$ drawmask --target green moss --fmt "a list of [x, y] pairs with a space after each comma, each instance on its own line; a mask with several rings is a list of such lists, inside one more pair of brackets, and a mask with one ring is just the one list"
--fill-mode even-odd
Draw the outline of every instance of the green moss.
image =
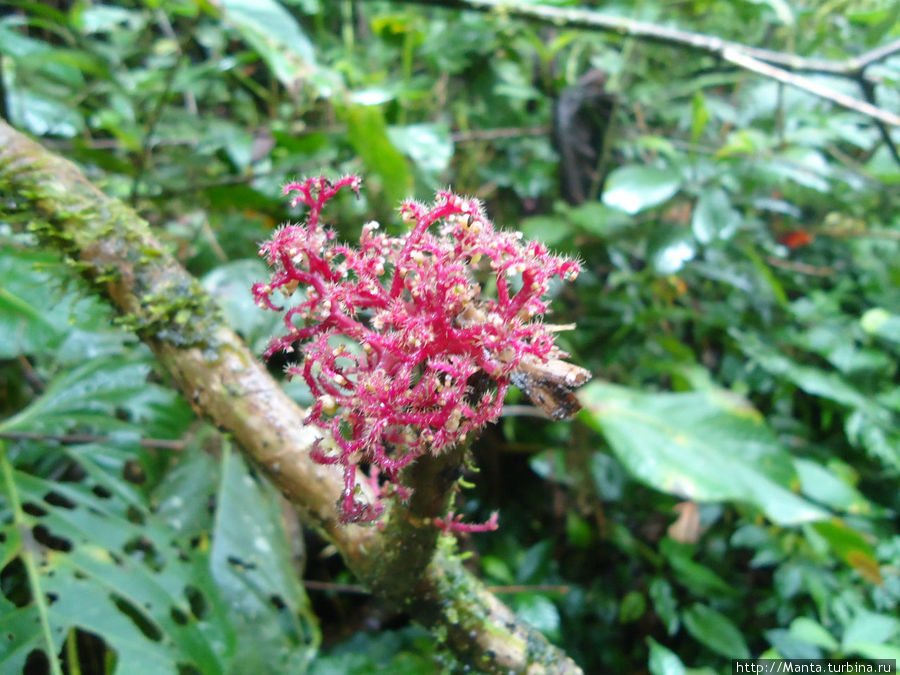
[[[46, 246], [60, 251], [64, 262], [74, 274], [84, 278], [99, 294], [109, 297], [119, 290], [133, 297], [133, 302], [123, 303], [132, 309], [118, 320], [119, 324], [144, 336], [152, 336], [182, 347], [208, 343], [222, 319], [218, 309], [197, 280], [186, 274], [159, 244], [154, 241], [147, 225], [130, 209], [116, 200], [100, 197], [77, 175], [67, 182], [64, 173], [72, 170], [69, 165], [34, 160], [20, 171], [0, 174], [0, 194], [12, 214], [20, 214], [28, 223], [27, 228]], [[121, 259], [121, 264], [109, 262]]]

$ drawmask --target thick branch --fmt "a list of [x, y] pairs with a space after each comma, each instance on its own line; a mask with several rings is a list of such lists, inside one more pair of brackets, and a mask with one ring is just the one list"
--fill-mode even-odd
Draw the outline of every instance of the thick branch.
[[[900, 126], [900, 116], [841, 93], [831, 88], [803, 77], [793, 76], [784, 69], [799, 70], [859, 79], [867, 67], [900, 51], [900, 39], [856, 57], [838, 61], [811, 58], [748, 46], [713, 36], [579, 8], [567, 8], [537, 4], [527, 4], [505, 0], [401, 0], [410, 4], [437, 6], [488, 12], [545, 22], [558, 26], [605, 31], [640, 39], [704, 52], [765, 76], [774, 78], [812, 94], [890, 125]], [[777, 64], [781, 69], [768, 64]]]
[[[216, 315], [214, 302], [153, 237], [147, 224], [117, 200], [111, 199], [92, 186], [75, 165], [50, 153], [0, 121], [0, 204], [32, 216], [44, 241], [73, 260], [86, 278], [108, 299], [148, 345], [175, 380], [194, 408], [236, 439], [242, 449], [298, 508], [305, 522], [316, 527], [336, 545], [350, 568], [371, 588], [376, 589], [421, 622], [445, 637], [447, 647], [484, 672], [579, 673], [580, 669], [538, 632], [521, 622], [448, 552], [420, 546], [399, 549], [389, 534], [394, 521], [409, 523], [403, 518], [393, 518], [384, 534], [376, 528], [338, 524], [335, 503], [343, 487], [339, 471], [313, 462], [308, 452], [317, 432], [301, 425], [306, 413], [289, 399], [238, 337]], [[405, 557], [407, 568], [419, 570], [412, 579], [382, 579], [379, 572], [396, 573]]]

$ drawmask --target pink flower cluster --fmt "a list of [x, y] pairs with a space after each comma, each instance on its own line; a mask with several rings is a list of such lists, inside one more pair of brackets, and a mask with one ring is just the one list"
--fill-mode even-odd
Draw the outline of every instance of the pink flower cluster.
[[[330, 432], [330, 439], [314, 447], [315, 461], [343, 466], [345, 489], [339, 505], [343, 522], [373, 521], [380, 515], [387, 486], [402, 497], [407, 494], [398, 482], [398, 471], [424, 453], [440, 453], [499, 417], [511, 376], [523, 358], [545, 360], [559, 354], [551, 333], [539, 319], [547, 309], [543, 297], [553, 276], [573, 280], [580, 270], [577, 262], [551, 255], [542, 243], [522, 241], [521, 233], [495, 230], [479, 202], [442, 190], [431, 205], [407, 201], [399, 213], [411, 229], [397, 238], [383, 233], [376, 221], [364, 224], [358, 247], [341, 244], [321, 222], [322, 207], [344, 186], [358, 193], [360, 178], [347, 175], [333, 182], [321, 176], [286, 185], [284, 192], [310, 210], [305, 224], [281, 226], [259, 251], [274, 271], [270, 282], [255, 284], [253, 290], [258, 305], [283, 313], [287, 333], [272, 340], [265, 357], [277, 352], [301, 350], [302, 362], [288, 367], [288, 374], [302, 376], [316, 398], [306, 421]], [[359, 467], [368, 467], [367, 479], [376, 494], [375, 503], [365, 503], [356, 487]], [[276, 290], [290, 302], [290, 308], [278, 307], [271, 299]]]

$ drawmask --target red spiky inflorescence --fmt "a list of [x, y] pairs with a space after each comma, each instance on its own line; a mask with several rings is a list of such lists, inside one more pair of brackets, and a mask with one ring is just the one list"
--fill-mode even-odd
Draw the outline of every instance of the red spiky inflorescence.
[[[406, 235], [392, 237], [380, 231], [377, 222], [364, 224], [358, 247], [340, 244], [320, 220], [323, 206], [344, 186], [358, 193], [361, 180], [353, 175], [334, 181], [319, 177], [288, 184], [283, 191], [310, 210], [305, 224], [281, 226], [259, 251], [275, 271], [270, 281], [252, 287], [258, 305], [283, 313], [287, 333], [273, 340], [264, 355], [300, 349], [303, 362], [288, 367], [287, 374], [302, 376], [316, 398], [306, 421], [330, 432], [332, 447], [318, 442], [312, 453], [317, 462], [343, 466], [345, 488], [340, 507], [343, 522], [372, 521], [381, 514], [379, 475], [401, 496], [408, 494], [398, 483], [398, 471], [426, 452], [438, 454], [499, 417], [512, 373], [526, 354], [544, 360], [557, 354], [552, 333], [538, 320], [547, 309], [543, 297], [553, 276], [573, 280], [579, 270], [578, 262], [551, 255], [541, 242], [523, 242], [521, 233], [495, 230], [478, 201], [441, 190], [431, 206], [408, 200], [400, 207], [401, 218], [412, 226]], [[357, 467], [368, 465], [368, 479], [375, 491], [375, 503], [366, 503], [357, 494]], [[485, 270], [495, 286], [495, 297], [486, 297], [475, 277], [475, 269]], [[276, 307], [271, 298], [276, 290], [289, 299], [299, 293], [289, 308]], [[456, 530], [461, 525], [451, 517], [441, 526]]]

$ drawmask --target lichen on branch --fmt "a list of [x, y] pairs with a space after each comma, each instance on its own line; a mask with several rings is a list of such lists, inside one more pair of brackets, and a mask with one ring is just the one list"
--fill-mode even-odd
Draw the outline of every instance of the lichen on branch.
[[[265, 354], [300, 351], [300, 361], [287, 367], [288, 376], [302, 376], [316, 398], [306, 421], [330, 433], [313, 450], [317, 462], [342, 465], [345, 487], [339, 506], [344, 523], [377, 520], [383, 508], [381, 497], [393, 493], [405, 498], [409, 493], [399, 482], [399, 471], [424, 453], [439, 453], [462, 442], [500, 416], [507, 389], [523, 365], [554, 363], [564, 354], [555, 346], [553, 329], [540, 320], [548, 308], [544, 296], [553, 277], [573, 281], [580, 270], [576, 261], [551, 254], [541, 242], [523, 240], [522, 233], [496, 230], [478, 201], [441, 190], [430, 205], [408, 200], [400, 208], [400, 216], [410, 227], [406, 234], [389, 237], [375, 221], [364, 224], [358, 246], [343, 245], [321, 220], [322, 209], [343, 187], [358, 192], [362, 182], [354, 175], [332, 181], [320, 176], [288, 184], [283, 191], [310, 210], [304, 223], [282, 226], [259, 250], [274, 272], [270, 280], [252, 287], [258, 305], [284, 314], [285, 333], [273, 339]], [[376, 496], [373, 503], [364, 501], [356, 488], [359, 479], [369, 482]], [[285, 306], [272, 298], [276, 291], [285, 298]]]

